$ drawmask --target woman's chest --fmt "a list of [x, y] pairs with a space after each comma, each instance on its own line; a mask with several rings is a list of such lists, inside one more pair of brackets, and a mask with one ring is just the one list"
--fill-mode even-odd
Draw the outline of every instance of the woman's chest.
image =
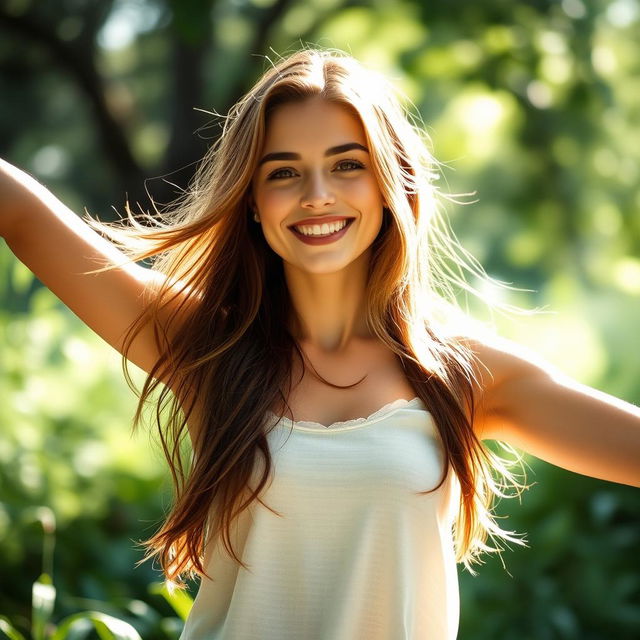
[[292, 387], [288, 397], [288, 408], [276, 413], [287, 417], [294, 421], [310, 421], [329, 426], [336, 423], [369, 416], [384, 406], [400, 399], [411, 400], [417, 395], [406, 377], [399, 358], [384, 345], [376, 344], [360, 344], [342, 355], [328, 355], [306, 350], [304, 366], [295, 360], [292, 367]]
[[272, 464], [272, 478], [264, 497], [275, 510], [296, 504], [296, 514], [335, 513], [337, 496], [344, 503], [345, 513], [353, 514], [358, 505], [395, 505], [403, 509], [426, 508], [443, 517], [449, 514], [448, 490], [441, 486], [446, 463], [446, 457], [435, 423], [418, 399], [408, 403], [401, 403], [370, 420], [333, 426], [327, 429], [317, 424], [300, 422], [292, 426], [288, 420], [282, 420], [268, 435]]

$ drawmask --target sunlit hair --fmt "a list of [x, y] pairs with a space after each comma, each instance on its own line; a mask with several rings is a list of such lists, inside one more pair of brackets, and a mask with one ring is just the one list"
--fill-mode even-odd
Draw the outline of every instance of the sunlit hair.
[[[158, 556], [167, 579], [180, 586], [182, 576], [206, 575], [202, 557], [209, 540], [221, 538], [229, 554], [245, 567], [233, 548], [229, 534], [232, 521], [258, 497], [271, 475], [271, 460], [266, 434], [265, 414], [275, 406], [283, 416], [292, 385], [292, 364], [297, 357], [305, 368], [302, 351], [289, 330], [293, 312], [283, 273], [282, 260], [271, 250], [250, 212], [250, 184], [260, 156], [270, 115], [279, 105], [316, 96], [345, 107], [358, 116], [364, 126], [373, 169], [385, 202], [382, 227], [372, 247], [366, 298], [366, 321], [371, 332], [399, 357], [408, 380], [433, 416], [444, 446], [445, 466], [439, 488], [452, 471], [460, 489], [460, 506], [454, 529], [457, 559], [471, 571], [483, 551], [500, 551], [485, 544], [488, 538], [525, 544], [515, 533], [503, 531], [496, 523], [491, 504], [509, 485], [521, 489], [507, 462], [483, 445], [471, 428], [480, 384], [464, 315], [452, 303], [452, 285], [466, 287], [462, 274], [466, 270], [482, 278], [482, 270], [455, 242], [440, 211], [441, 195], [433, 182], [438, 165], [429, 152], [425, 135], [408, 115], [390, 85], [350, 57], [334, 51], [302, 50], [273, 64], [225, 118], [222, 134], [203, 160], [189, 189], [171, 208], [141, 221], [128, 210], [128, 224], [93, 224], [137, 260], [154, 257], [153, 269], [166, 275], [166, 281], [153, 293], [147, 310], [130, 329], [126, 348], [146, 322], [154, 326], [160, 357], [142, 387], [134, 424], [138, 426], [146, 404], [153, 400], [160, 437], [175, 483], [175, 502], [160, 530], [146, 542], [148, 557]], [[264, 464], [258, 486], [251, 488], [251, 478], [260, 455]], [[193, 436], [192, 455], [183, 455], [188, 423]]]

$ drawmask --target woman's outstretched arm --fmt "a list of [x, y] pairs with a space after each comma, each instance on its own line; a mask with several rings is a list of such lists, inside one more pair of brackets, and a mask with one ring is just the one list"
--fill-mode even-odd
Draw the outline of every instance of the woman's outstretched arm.
[[[40, 183], [16, 167], [0, 159], [0, 234], [15, 255], [59, 298], [82, 320], [108, 343], [122, 353], [125, 332], [142, 311], [148, 297], [161, 282], [161, 276], [132, 262], [116, 247], [93, 230]], [[146, 328], [134, 340], [127, 356], [132, 362], [148, 372], [159, 357], [152, 330]], [[108, 265], [122, 265], [114, 269], [98, 273], [86, 273]]]
[[482, 369], [479, 373], [482, 380], [480, 394], [481, 400], [475, 427], [480, 438], [501, 440], [550, 463], [581, 474], [623, 484], [640, 487], [640, 408], [567, 377], [520, 346], [505, 340], [471, 343], [475, 351]]

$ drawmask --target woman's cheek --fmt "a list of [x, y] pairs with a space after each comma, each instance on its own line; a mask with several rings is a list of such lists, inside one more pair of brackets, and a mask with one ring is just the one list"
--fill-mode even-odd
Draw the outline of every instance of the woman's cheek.
[[366, 175], [358, 179], [349, 181], [348, 186], [352, 194], [356, 194], [360, 197], [372, 199], [378, 199], [382, 200], [382, 197], [380, 189], [374, 176], [370, 175]]
[[291, 195], [286, 193], [284, 189], [275, 189], [263, 195], [261, 210], [263, 211], [262, 216], [267, 217], [271, 219], [286, 215], [288, 207], [291, 207]]

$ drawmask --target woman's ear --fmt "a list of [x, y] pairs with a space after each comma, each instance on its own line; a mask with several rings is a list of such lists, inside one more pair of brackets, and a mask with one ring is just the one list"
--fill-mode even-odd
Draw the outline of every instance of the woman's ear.
[[253, 197], [250, 193], [247, 199], [247, 201], [249, 210], [252, 212], [254, 221], [259, 223], [260, 222], [260, 218], [258, 213], [257, 206]]

